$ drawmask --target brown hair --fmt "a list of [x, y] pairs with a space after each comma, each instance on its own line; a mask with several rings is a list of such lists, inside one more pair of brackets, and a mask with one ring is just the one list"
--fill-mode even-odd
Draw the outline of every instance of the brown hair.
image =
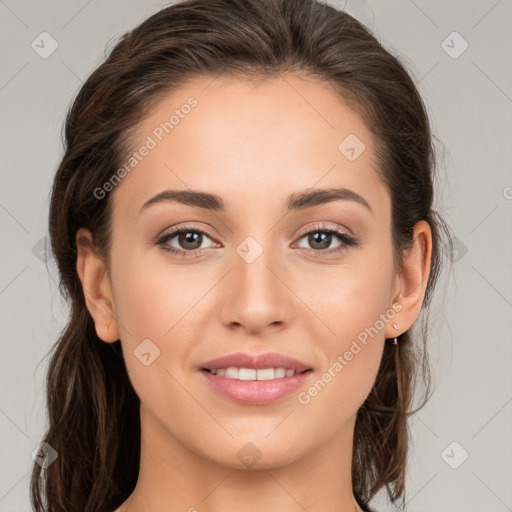
[[242, 79], [274, 77], [287, 70], [318, 79], [337, 92], [342, 100], [360, 114], [374, 136], [381, 177], [392, 199], [392, 232], [396, 261], [400, 264], [402, 252], [410, 246], [415, 223], [426, 219], [433, 232], [433, 254], [422, 314], [421, 344], [408, 331], [400, 336], [398, 345], [387, 344], [373, 389], [358, 412], [354, 436], [353, 466], [353, 492], [364, 505], [383, 487], [393, 502], [404, 499], [409, 417], [417, 376], [421, 376], [425, 391], [422, 407], [429, 397], [430, 376], [426, 350], [427, 328], [425, 312], [441, 267], [443, 232], [451, 245], [448, 227], [433, 209], [435, 163], [433, 142], [426, 110], [415, 85], [399, 60], [381, 45], [368, 29], [348, 14], [314, 0], [184, 0], [164, 8], [121, 37], [105, 61], [86, 80], [68, 112], [65, 125], [65, 152], [54, 179], [49, 216], [50, 239], [60, 274], [60, 290], [70, 303], [70, 320], [52, 349], [47, 379], [48, 430], [43, 440], [58, 452], [58, 458], [46, 468], [34, 463], [31, 484], [31, 499], [35, 510], [58, 512], [113, 510], [129, 497], [137, 482], [140, 453], [139, 399], [128, 378], [119, 340], [111, 345], [98, 339], [76, 269], [77, 250], [74, 236], [81, 226], [92, 231], [95, 245], [108, 263], [110, 236], [111, 194], [99, 201], [93, 192], [112, 177], [130, 152], [130, 139], [139, 124], [166, 94], [198, 76], [234, 76]]

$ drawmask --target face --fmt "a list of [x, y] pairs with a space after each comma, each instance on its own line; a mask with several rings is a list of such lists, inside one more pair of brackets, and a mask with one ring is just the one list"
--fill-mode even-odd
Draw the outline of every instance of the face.
[[[240, 449], [259, 451], [259, 468], [286, 464], [319, 448], [353, 426], [357, 411], [371, 390], [379, 367], [385, 338], [392, 335], [393, 302], [399, 292], [394, 268], [390, 224], [391, 208], [389, 194], [377, 175], [373, 137], [360, 118], [322, 83], [285, 75], [255, 84], [233, 79], [196, 79], [166, 97], [140, 126], [132, 148], [139, 153], [135, 164], [113, 191], [113, 221], [110, 283], [114, 309], [129, 376], [141, 402], [143, 428], [148, 435], [163, 438], [210, 461], [230, 467], [243, 467]], [[302, 362], [310, 371], [288, 378], [286, 386], [276, 378], [262, 384], [230, 379], [204, 371], [205, 362], [240, 352], [254, 356], [272, 352]], [[178, 190], [216, 195], [200, 204], [186, 204], [161, 193]], [[335, 198], [307, 200], [302, 196], [323, 189], [342, 189]], [[265, 367], [288, 366], [278, 361]], [[230, 396], [217, 390], [222, 386]]]

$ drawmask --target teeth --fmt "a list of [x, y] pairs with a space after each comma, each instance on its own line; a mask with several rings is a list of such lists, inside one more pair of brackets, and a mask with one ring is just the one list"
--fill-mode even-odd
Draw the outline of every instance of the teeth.
[[225, 377], [235, 379], [239, 379], [239, 369], [235, 367], [231, 367], [227, 368], [225, 373]]
[[257, 380], [261, 381], [294, 376], [297, 373], [292, 369], [287, 369], [283, 367], [275, 368], [258, 369], [250, 368], [245, 368], [229, 367], [224, 369], [210, 370], [213, 375], [224, 376], [228, 378], [247, 381]]
[[[275, 368], [274, 371], [274, 378], [284, 378], [286, 375], [286, 371], [288, 371], [284, 368], [280, 367], [281, 368]], [[295, 372], [292, 370], [288, 370], [289, 372], [293, 372], [287, 376], [292, 376]]]
[[240, 368], [238, 371], [238, 379], [247, 381], [250, 380], [257, 380], [257, 370], [255, 369]]

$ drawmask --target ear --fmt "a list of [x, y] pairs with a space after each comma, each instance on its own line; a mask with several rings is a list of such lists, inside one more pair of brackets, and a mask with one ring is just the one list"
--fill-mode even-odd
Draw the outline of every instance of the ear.
[[119, 331], [115, 315], [114, 304], [111, 285], [106, 266], [103, 260], [95, 251], [93, 247], [93, 238], [91, 233], [88, 229], [81, 228], [76, 232], [77, 260], [76, 267], [81, 282], [87, 308], [94, 321], [97, 335], [102, 340], [109, 343], [116, 342], [119, 338]]
[[[397, 283], [394, 304], [399, 303], [401, 307], [400, 311], [396, 305], [394, 309], [398, 312], [394, 319], [394, 322], [388, 323], [386, 327], [385, 337], [392, 338], [398, 336], [407, 330], [413, 325], [420, 313], [430, 272], [432, 249], [432, 234], [430, 226], [425, 220], [415, 223], [412, 247], [404, 252], [402, 264], [397, 274]], [[399, 328], [393, 328], [393, 323]]]

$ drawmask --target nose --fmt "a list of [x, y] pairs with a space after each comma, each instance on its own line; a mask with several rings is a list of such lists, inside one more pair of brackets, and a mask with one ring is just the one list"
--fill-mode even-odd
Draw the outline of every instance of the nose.
[[293, 295], [286, 285], [286, 278], [283, 266], [278, 264], [278, 258], [274, 251], [265, 249], [252, 261], [251, 251], [262, 251], [254, 243], [240, 247], [233, 255], [233, 267], [224, 280], [222, 294], [221, 321], [230, 329], [236, 328], [251, 334], [257, 334], [269, 329], [283, 328], [289, 321], [291, 312], [290, 303]]

